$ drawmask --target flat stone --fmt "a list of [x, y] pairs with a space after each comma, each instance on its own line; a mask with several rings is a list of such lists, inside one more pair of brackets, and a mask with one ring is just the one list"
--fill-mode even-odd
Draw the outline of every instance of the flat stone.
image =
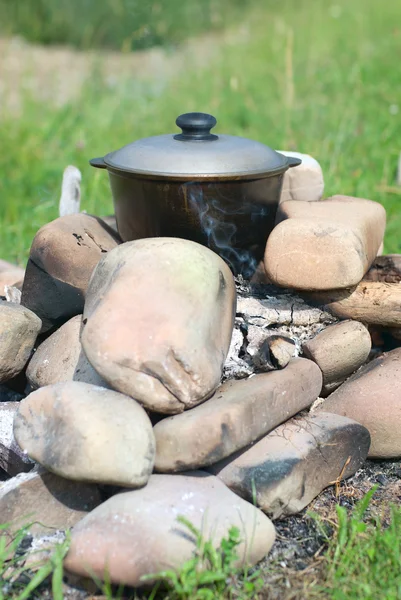
[[19, 406], [19, 402], [2, 402], [0, 405], [0, 468], [4, 470], [9, 476], [14, 476], [22, 472], [28, 472], [33, 468], [35, 463], [21, 450], [15, 440], [13, 432], [13, 424], [14, 418]]
[[22, 291], [21, 303], [39, 316], [43, 321], [42, 332], [46, 332], [61, 325], [75, 315], [82, 314], [86, 292], [91, 275], [100, 258], [119, 243], [118, 237], [101, 219], [82, 213], [61, 217], [43, 226], [36, 235], [32, 244]]
[[372, 344], [369, 331], [361, 322], [347, 320], [327, 327], [303, 345], [303, 353], [305, 357], [314, 361], [321, 369], [323, 376], [323, 390], [332, 390], [339, 386], [344, 380], [361, 366], [368, 359]]
[[361, 368], [336, 390], [315, 409], [338, 414], [353, 419], [366, 427], [369, 431], [371, 438], [369, 457], [374, 458], [401, 458], [401, 347], [380, 356]]
[[66, 382], [45, 387], [33, 392], [20, 403], [19, 410], [14, 420], [14, 435], [19, 445], [32, 458], [51, 471], [69, 479], [132, 487], [145, 485], [153, 469], [155, 450], [155, 442], [150, 420], [143, 408], [134, 400], [114, 391], [80, 382]]
[[36, 339], [41, 327], [41, 320], [32, 312], [26, 308], [16, 304], [0, 300], [0, 337], [1, 341], [0, 350], [0, 383], [7, 381], [17, 375], [22, 371], [28, 360], [33, 349]]
[[29, 362], [26, 372], [27, 379], [32, 389], [68, 381], [79, 381], [105, 387], [110, 387], [93, 368], [86, 357], [80, 341], [80, 335], [82, 323], [82, 315], [78, 315], [68, 321], [41, 343]]
[[334, 196], [324, 201], [318, 202], [286, 201], [279, 205], [277, 216], [276, 225], [267, 242], [264, 261], [267, 277], [279, 286], [304, 290], [322, 290], [341, 289], [357, 285], [368, 270], [377, 255], [385, 231], [386, 215], [384, 208], [378, 203], [372, 201], [344, 196]]
[[273, 519], [298, 513], [304, 508], [325, 488], [334, 483], [337, 478], [343, 479], [351, 476], [361, 467], [365, 460], [369, 449], [370, 437], [366, 428], [350, 419], [329, 413], [320, 412], [306, 417], [296, 417], [279, 426], [252, 446], [239, 453], [208, 468], [233, 491], [248, 501], [253, 502]]
[[5, 482], [0, 484], [0, 508], [1, 522], [10, 524], [11, 526], [1, 532], [6, 535], [18, 530], [23, 525], [34, 523], [29, 532], [36, 535], [52, 532], [56, 529], [68, 529], [81, 520], [83, 516], [101, 503], [101, 496], [96, 486], [83, 483], [72, 482], [45, 471], [36, 469], [28, 473], [22, 473]]
[[322, 383], [321, 371], [314, 362], [297, 357], [283, 370], [260, 374], [244, 380], [226, 382], [216, 392], [214, 396], [201, 405], [182, 414], [164, 419], [157, 423], [154, 428], [156, 440], [156, 470], [160, 472], [176, 472], [210, 465], [228, 456], [260, 438], [281, 423], [312, 404], [318, 396]]
[[23, 279], [25, 271], [21, 267], [0, 259], [0, 296], [5, 296], [5, 286], [12, 286]]
[[97, 372], [114, 388], [136, 399], [149, 409], [160, 413], [175, 414], [200, 403], [212, 394], [220, 382], [223, 367], [229, 348], [234, 324], [236, 291], [233, 277], [228, 267], [220, 257], [207, 248], [188, 240], [171, 238], [151, 238], [124, 243], [103, 258], [95, 271], [88, 290], [84, 314], [84, 327], [81, 340], [86, 355]]
[[279, 152], [287, 156], [299, 158], [303, 161], [298, 167], [288, 169], [284, 174], [282, 191], [281, 193], [280, 202], [291, 200], [298, 201], [318, 201], [322, 199], [324, 190], [324, 181], [322, 169], [317, 160], [310, 155], [296, 152], [279, 150]]
[[71, 546], [64, 563], [66, 570], [81, 575], [93, 574], [103, 580], [106, 572], [111, 582], [139, 586], [143, 576], [156, 573], [168, 569], [179, 570], [185, 562], [192, 558], [195, 550], [194, 535], [177, 519], [181, 516], [190, 521], [192, 525], [201, 530], [204, 539], [211, 540], [216, 549], [227, 535], [230, 528], [234, 526], [240, 530], [241, 544], [236, 548], [239, 558], [238, 563], [254, 565], [268, 553], [274, 541], [275, 533], [271, 521], [259, 510], [234, 494], [214, 476], [200, 472], [193, 472], [184, 476], [153, 475], [145, 488], [131, 492], [126, 492], [115, 495], [89, 514], [72, 529]]

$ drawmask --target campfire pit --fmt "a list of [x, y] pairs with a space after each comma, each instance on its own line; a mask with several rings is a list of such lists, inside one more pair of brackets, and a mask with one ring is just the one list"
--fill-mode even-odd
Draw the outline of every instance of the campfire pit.
[[[218, 543], [232, 524], [238, 525], [244, 542], [239, 548], [239, 562], [255, 564], [270, 551], [275, 536], [271, 520], [298, 513], [326, 487], [356, 473], [368, 455], [377, 458], [400, 458], [401, 320], [400, 257], [379, 257], [385, 226], [384, 208], [368, 200], [339, 196], [321, 200], [314, 162], [307, 157], [297, 169], [287, 170], [295, 161], [253, 142], [209, 134], [214, 121], [199, 115], [180, 119], [184, 134], [162, 137], [170, 148], [189, 148], [173, 159], [159, 142], [145, 141], [122, 150], [132, 161], [141, 159], [141, 143], [154, 163], [146, 173], [117, 162], [120, 150], [94, 164], [109, 170], [120, 236], [100, 218], [81, 213], [67, 214], [43, 226], [33, 241], [20, 295], [6, 272], [4, 297], [0, 302], [0, 333], [4, 342], [0, 354], [0, 397], [10, 401], [0, 403], [0, 463], [8, 479], [0, 489], [0, 508], [10, 521], [34, 510], [38, 537], [52, 527], [61, 529], [73, 526], [72, 543], [65, 565], [74, 574], [103, 576], [106, 565], [111, 581], [138, 586], [143, 575], [169, 567], [178, 569], [194, 552], [193, 542], [176, 517], [183, 515]], [[231, 145], [236, 162], [224, 171], [203, 148], [217, 148]], [[240, 170], [247, 148], [253, 148], [261, 161], [253, 173]], [[309, 202], [302, 198], [318, 188], [320, 195]], [[163, 168], [175, 160], [176, 174]], [[282, 181], [286, 200], [279, 204]], [[268, 164], [274, 159], [281, 165], [275, 170]], [[54, 498], [62, 499], [59, 511]]]

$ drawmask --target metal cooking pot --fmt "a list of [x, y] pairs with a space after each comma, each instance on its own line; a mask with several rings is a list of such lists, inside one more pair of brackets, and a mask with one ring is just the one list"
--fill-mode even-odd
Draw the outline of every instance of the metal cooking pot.
[[206, 245], [223, 257], [235, 273], [250, 277], [263, 256], [266, 241], [274, 225], [285, 170], [301, 163], [301, 159], [285, 156], [258, 142], [235, 136], [211, 134], [211, 130], [216, 124], [215, 117], [202, 113], [189, 113], [177, 117], [176, 124], [182, 129], [181, 133], [156, 136], [138, 140], [101, 158], [91, 159], [90, 165], [108, 170], [118, 229], [123, 241], [160, 236], [186, 238]]

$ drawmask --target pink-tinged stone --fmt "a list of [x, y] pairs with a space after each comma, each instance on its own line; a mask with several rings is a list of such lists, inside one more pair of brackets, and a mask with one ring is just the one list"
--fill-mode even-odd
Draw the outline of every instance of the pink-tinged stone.
[[321, 371], [314, 362], [302, 358], [292, 359], [285, 369], [256, 375], [245, 380], [228, 381], [217, 390], [214, 396], [200, 406], [178, 415], [161, 420], [154, 427], [156, 442], [156, 470], [160, 472], [176, 472], [210, 465], [228, 456], [260, 438], [281, 423], [312, 404], [318, 396], [322, 383]]
[[220, 381], [232, 334], [235, 312], [236, 291], [232, 273], [220, 257], [204, 246], [184, 239], [166, 238], [149, 238], [121, 244], [102, 259], [94, 272], [88, 290], [84, 313], [84, 327], [81, 340], [86, 355], [97, 372], [115, 389], [136, 399], [149, 409], [161, 413], [174, 414], [196, 405], [212, 395]]
[[274, 283], [283, 287], [305, 290], [326, 290], [347, 288], [358, 284], [368, 270], [377, 255], [384, 233], [386, 221], [385, 209], [378, 203], [368, 200], [343, 196], [335, 196], [320, 202], [287, 201], [280, 204], [277, 215], [277, 224], [267, 242], [264, 261], [267, 277]]
[[168, 569], [179, 570], [193, 555], [196, 549], [193, 534], [177, 518], [184, 517], [203, 533], [204, 539], [212, 541], [214, 546], [218, 547], [222, 539], [226, 537], [230, 528], [236, 526], [240, 530], [241, 544], [236, 548], [239, 558], [238, 563], [253, 565], [263, 558], [269, 551], [275, 538], [274, 528], [270, 520], [259, 510], [234, 494], [214, 476], [200, 472], [192, 472], [186, 475], [153, 475], [146, 487], [136, 491], [117, 494], [89, 514], [73, 528], [70, 549], [65, 560], [65, 568], [69, 571], [81, 575], [93, 574], [101, 579], [109, 577], [112, 582], [138, 586], [142, 583], [142, 577]]
[[367, 428], [371, 437], [371, 444], [369, 456], [373, 458], [401, 458], [401, 347], [380, 356], [361, 368], [319, 405], [316, 409], [339, 414], [355, 420]]

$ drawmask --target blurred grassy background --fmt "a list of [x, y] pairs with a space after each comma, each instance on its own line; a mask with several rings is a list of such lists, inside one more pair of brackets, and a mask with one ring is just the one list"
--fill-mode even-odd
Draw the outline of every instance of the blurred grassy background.
[[[63, 169], [73, 163], [83, 171], [82, 209], [99, 215], [113, 212], [106, 173], [89, 168], [87, 159], [102, 155], [140, 137], [175, 131], [175, 117], [186, 111], [212, 112], [218, 120], [217, 131], [254, 138], [278, 149], [292, 149], [312, 154], [321, 162], [325, 174], [326, 194], [343, 193], [382, 201], [389, 217], [384, 251], [401, 253], [401, 187], [396, 187], [395, 179], [398, 156], [401, 149], [401, 2], [369, 0], [279, 0], [165, 0], [143, 3], [132, 0], [58, 0], [0, 0], [0, 35], [4, 37], [0, 53], [0, 123], [2, 147], [0, 155], [0, 257], [24, 263], [34, 233], [44, 223], [56, 217]], [[47, 47], [43, 50], [17, 40], [7, 41], [10, 34], [46, 44], [68, 43], [76, 49]]]

